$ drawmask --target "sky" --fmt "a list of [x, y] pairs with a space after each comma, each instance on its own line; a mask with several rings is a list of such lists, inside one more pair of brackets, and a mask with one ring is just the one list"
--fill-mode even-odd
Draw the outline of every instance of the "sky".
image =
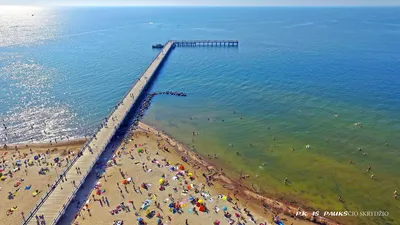
[[392, 5], [400, 6], [400, 0], [0, 0], [0, 5], [71, 5], [114, 6], [112, 5], [119, 6], [131, 5], [142, 6], [215, 6], [394, 6]]

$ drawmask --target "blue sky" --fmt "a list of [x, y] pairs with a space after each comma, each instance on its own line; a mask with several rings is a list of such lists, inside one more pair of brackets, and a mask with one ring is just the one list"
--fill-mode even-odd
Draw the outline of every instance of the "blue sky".
[[387, 6], [396, 5], [400, 6], [400, 0], [0, 0], [0, 4], [15, 5], [96, 5], [100, 6], [105, 5], [170, 5], [175, 6], [184, 5], [193, 6], [197, 5], [224, 6]]

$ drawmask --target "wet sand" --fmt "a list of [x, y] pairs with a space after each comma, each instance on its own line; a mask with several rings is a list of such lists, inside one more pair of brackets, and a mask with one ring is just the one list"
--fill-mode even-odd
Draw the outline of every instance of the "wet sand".
[[[83, 145], [86, 139], [76, 139], [69, 141], [63, 141], [55, 143], [43, 143], [8, 145], [7, 150], [1, 145], [0, 152], [3, 157], [0, 164], [2, 169], [3, 179], [0, 183], [0, 197], [1, 201], [0, 208], [0, 218], [1, 224], [10, 224], [8, 225], [20, 224], [23, 220], [22, 212], [26, 216], [36, 203], [45, 193], [49, 189], [49, 185], [53, 183], [59, 173], [63, 170], [66, 165], [66, 159], [68, 156], [68, 151], [73, 152], [77, 152]], [[58, 166], [54, 161], [57, 156], [61, 160]], [[42, 174], [38, 173], [41, 168], [49, 168]], [[8, 171], [20, 168], [12, 173], [11, 177]], [[39, 159], [35, 160], [34, 157], [40, 154]], [[10, 191], [14, 198], [9, 199]], [[25, 190], [27, 186], [30, 186], [29, 190]], [[17, 207], [14, 211], [10, 209]], [[34, 195], [37, 190], [39, 193]]]

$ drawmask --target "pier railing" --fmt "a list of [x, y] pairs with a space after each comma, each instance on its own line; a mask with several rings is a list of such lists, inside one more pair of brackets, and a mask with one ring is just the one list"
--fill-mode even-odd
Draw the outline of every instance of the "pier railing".
[[[38, 210], [44, 202], [56, 188], [58, 184], [62, 181], [62, 179], [74, 164], [80, 156], [77, 156], [81, 153], [89, 146], [92, 141], [94, 137], [92, 135], [85, 143], [83, 147], [79, 151], [77, 155], [71, 160], [63, 171], [56, 179], [51, 186], [50, 190], [46, 191], [45, 195], [40, 198], [35, 205], [33, 209], [29, 213], [21, 225], [27, 225], [34, 215]], [[55, 225], [64, 213], [70, 203], [74, 198], [76, 194], [93, 168], [111, 140], [114, 136], [116, 132], [120, 127], [124, 119], [122, 119], [114, 130], [112, 134], [105, 144], [101, 149], [96, 156], [95, 160], [92, 161], [91, 165], [82, 178], [77, 186], [73, 192], [68, 198], [61, 211], [57, 213], [57, 215], [54, 219], [51, 224]], [[162, 52], [161, 50], [154, 58], [150, 64], [146, 67], [145, 71], [140, 78], [135, 81], [131, 86], [129, 90], [118, 103], [117, 107], [113, 107], [113, 110], [109, 112], [106, 118], [110, 118], [113, 113], [117, 110], [120, 105], [127, 97], [131, 91], [134, 87], [145, 74], [145, 73], [153, 63], [160, 55]], [[124, 118], [132, 108], [134, 103], [133, 103], [124, 114], [122, 118]], [[98, 133], [103, 127], [99, 127], [94, 133]], [[139, 94], [147, 86], [147, 82], [140, 91]], [[168, 48], [166, 55], [168, 55], [172, 48]]]

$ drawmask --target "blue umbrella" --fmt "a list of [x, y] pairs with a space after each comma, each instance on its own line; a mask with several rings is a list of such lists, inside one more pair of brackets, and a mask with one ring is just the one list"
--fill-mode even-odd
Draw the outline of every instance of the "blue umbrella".
[[143, 219], [139, 217], [137, 220], [139, 221], [143, 221]]
[[189, 211], [188, 212], [192, 214], [193, 213], [193, 209], [191, 208], [187, 210]]
[[223, 206], [222, 209], [223, 211], [227, 211], [227, 207], [225, 206]]

